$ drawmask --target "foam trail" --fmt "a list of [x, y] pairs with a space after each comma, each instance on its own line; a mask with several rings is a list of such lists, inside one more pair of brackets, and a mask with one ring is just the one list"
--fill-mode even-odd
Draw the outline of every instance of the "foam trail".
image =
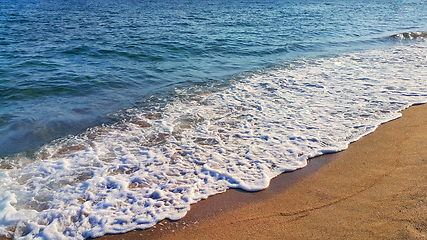
[[4, 235], [24, 239], [39, 238], [78, 239], [147, 228], [164, 218], [175, 219], [182, 218], [190, 208], [191, 204], [231, 188], [239, 188], [250, 191], [257, 191], [267, 188], [272, 178], [281, 173], [305, 167], [308, 158], [345, 149], [349, 143], [373, 131], [380, 124], [400, 116], [399, 111], [415, 103], [426, 102], [425, 74], [427, 63], [427, 45], [424, 41], [401, 45], [390, 48], [340, 56], [298, 60], [281, 67], [255, 72], [232, 83], [230, 87], [214, 92], [175, 90], [184, 98], [177, 98], [165, 107], [149, 112], [138, 109], [128, 109], [126, 116], [128, 120], [112, 125], [95, 127], [80, 135], [58, 140], [42, 148], [35, 159], [17, 158], [4, 160], [1, 165], [0, 230]]

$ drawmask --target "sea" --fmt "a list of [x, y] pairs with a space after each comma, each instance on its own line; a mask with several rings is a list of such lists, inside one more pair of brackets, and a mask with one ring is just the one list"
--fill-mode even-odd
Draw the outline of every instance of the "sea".
[[179, 220], [190, 210], [192, 204], [232, 188], [248, 191], [259, 191], [267, 188], [274, 177], [306, 166], [309, 159], [320, 155], [345, 150], [349, 144], [374, 131], [380, 124], [401, 117], [400, 111], [412, 105], [427, 103], [427, 1], [420, 0], [173, 0], [0, 0], [0, 235], [17, 239], [80, 239], [149, 228], [164, 219]]

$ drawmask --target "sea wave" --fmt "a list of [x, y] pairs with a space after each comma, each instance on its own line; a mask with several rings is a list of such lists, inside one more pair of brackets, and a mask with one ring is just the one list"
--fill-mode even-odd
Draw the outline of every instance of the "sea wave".
[[392, 38], [399, 39], [417, 40], [427, 40], [427, 32], [423, 31], [424, 32], [408, 32], [396, 34], [391, 36]]
[[36, 237], [55, 238], [78, 238], [97, 237], [107, 233], [120, 233], [132, 230], [149, 228], [162, 219], [179, 219], [185, 215], [191, 204], [231, 188], [239, 188], [249, 191], [257, 191], [267, 188], [271, 179], [282, 173], [304, 167], [308, 159], [326, 153], [339, 151], [347, 148], [348, 144], [373, 131], [380, 124], [400, 116], [399, 111], [415, 103], [422, 103], [427, 101], [425, 78], [427, 45], [423, 42], [413, 42], [388, 48], [334, 57], [304, 58], [276, 67], [238, 75], [230, 86], [214, 91], [176, 89], [177, 97], [166, 105], [150, 111], [134, 108], [122, 112], [126, 119], [118, 123], [91, 128], [82, 134], [57, 140], [43, 147], [31, 158], [20, 156], [3, 158], [0, 164], [0, 232], [4, 235], [27, 239]]

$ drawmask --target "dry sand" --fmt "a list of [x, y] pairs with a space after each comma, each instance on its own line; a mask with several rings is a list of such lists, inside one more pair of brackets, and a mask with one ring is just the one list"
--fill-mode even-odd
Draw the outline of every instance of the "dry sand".
[[153, 228], [141, 231], [133, 231], [125, 234], [105, 236], [99, 239], [283, 239], [427, 239], [427, 104], [411, 107], [403, 112], [403, 117], [382, 125], [374, 132], [351, 144], [347, 150], [341, 152], [312, 159], [306, 168], [290, 173], [283, 174], [272, 180], [271, 185], [268, 189], [255, 193], [250, 193], [234, 190], [211, 197], [194, 205], [186, 217], [176, 222], [162, 221]]

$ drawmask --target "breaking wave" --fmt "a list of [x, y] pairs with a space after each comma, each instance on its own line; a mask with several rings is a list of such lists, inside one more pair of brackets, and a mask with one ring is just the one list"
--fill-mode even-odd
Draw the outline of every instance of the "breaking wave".
[[426, 40], [427, 38], [427, 32], [405, 32], [407, 33], [403, 33], [397, 34], [392, 36], [392, 38], [399, 39], [418, 40]]

